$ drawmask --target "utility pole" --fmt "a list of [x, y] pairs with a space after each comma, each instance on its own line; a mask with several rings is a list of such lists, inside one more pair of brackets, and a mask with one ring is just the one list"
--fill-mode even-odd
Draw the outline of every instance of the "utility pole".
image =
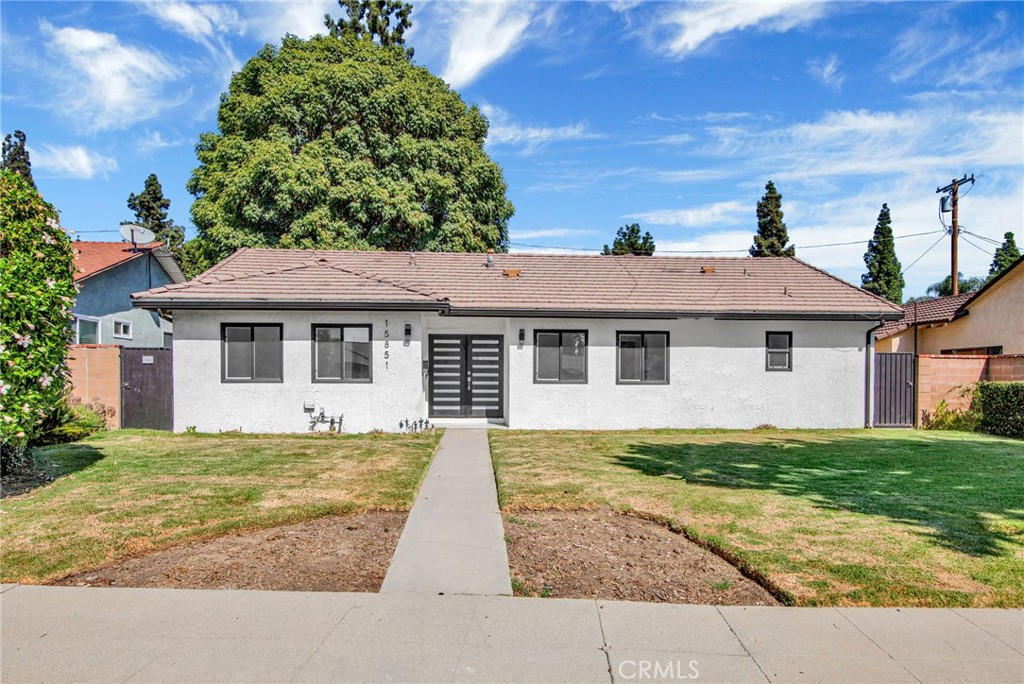
[[954, 179], [948, 186], [937, 188], [936, 193], [948, 194], [951, 199], [952, 224], [951, 229], [951, 274], [952, 296], [959, 295], [958, 268], [958, 239], [959, 235], [958, 214], [958, 189], [963, 184], [969, 182], [973, 185], [976, 179], [973, 174], [968, 177], [966, 173], [960, 180]]

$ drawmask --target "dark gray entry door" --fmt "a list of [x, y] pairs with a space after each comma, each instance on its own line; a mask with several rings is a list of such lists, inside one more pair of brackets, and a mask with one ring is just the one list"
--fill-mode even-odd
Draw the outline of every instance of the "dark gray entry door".
[[121, 426], [125, 428], [146, 428], [160, 430], [173, 430], [173, 400], [172, 349], [121, 348]]
[[891, 352], [889, 353], [875, 353], [875, 400], [874, 423], [875, 427], [912, 427], [914, 422], [914, 401], [915, 359], [913, 353]]
[[431, 417], [503, 417], [503, 335], [430, 335], [429, 340], [429, 411]]

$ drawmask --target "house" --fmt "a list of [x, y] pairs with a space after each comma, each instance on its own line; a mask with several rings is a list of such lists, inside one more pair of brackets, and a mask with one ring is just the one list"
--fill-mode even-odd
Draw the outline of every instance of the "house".
[[1024, 354], [1024, 256], [975, 292], [905, 304], [904, 318], [886, 324], [876, 331], [876, 350], [880, 352], [911, 352], [918, 354], [983, 355]]
[[79, 344], [114, 344], [126, 347], [170, 347], [173, 335], [171, 320], [156, 311], [141, 310], [132, 306], [131, 294], [145, 289], [184, 282], [184, 275], [168, 250], [160, 242], [135, 247], [125, 242], [76, 241], [75, 280], [80, 289], [74, 305], [74, 343]]
[[132, 296], [136, 308], [173, 311], [175, 320], [174, 427], [178, 432], [194, 425], [199, 431], [294, 432], [335, 427], [345, 431], [396, 430], [406, 421], [474, 420], [530, 429], [599, 429], [711, 427], [748, 428], [767, 423], [782, 427], [835, 428], [864, 426], [871, 410], [873, 328], [904, 315], [900, 308], [794, 258], [718, 258], [321, 251], [243, 249], [190, 282], [160, 286]]

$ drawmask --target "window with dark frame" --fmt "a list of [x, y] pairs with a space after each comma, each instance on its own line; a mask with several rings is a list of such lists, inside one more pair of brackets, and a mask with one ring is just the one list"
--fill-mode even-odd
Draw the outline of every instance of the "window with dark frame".
[[766, 371], [792, 371], [792, 332], [774, 332], [770, 331], [766, 333]]
[[313, 324], [312, 329], [312, 382], [339, 382], [372, 383], [372, 329], [370, 325]]
[[283, 326], [279, 324], [232, 324], [222, 324], [222, 382], [283, 382]]
[[534, 383], [570, 383], [583, 384], [587, 383], [587, 331], [545, 331], [539, 330], [535, 332], [534, 345]]
[[669, 384], [669, 336], [667, 332], [628, 332], [617, 332], [617, 383], [622, 384]]

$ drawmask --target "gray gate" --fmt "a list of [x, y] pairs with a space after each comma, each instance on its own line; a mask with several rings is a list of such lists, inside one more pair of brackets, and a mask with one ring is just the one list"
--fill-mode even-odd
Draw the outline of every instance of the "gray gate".
[[172, 349], [121, 348], [121, 425], [125, 428], [145, 428], [161, 430], [173, 430], [173, 400]]
[[431, 417], [503, 417], [503, 337], [499, 335], [430, 335], [429, 340], [429, 411]]
[[874, 423], [875, 427], [912, 427], [914, 423], [915, 375], [915, 358], [913, 353], [892, 352], [875, 354], [874, 392], [875, 396]]

